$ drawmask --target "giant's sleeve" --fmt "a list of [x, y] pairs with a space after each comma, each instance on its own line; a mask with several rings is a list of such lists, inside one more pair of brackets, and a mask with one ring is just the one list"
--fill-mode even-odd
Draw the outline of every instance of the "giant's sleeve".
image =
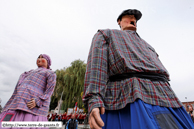
[[56, 82], [56, 74], [53, 72], [52, 74], [51, 72], [47, 79], [47, 84], [46, 89], [43, 95], [40, 96], [35, 99], [36, 105], [39, 107], [41, 107], [45, 100], [49, 99], [52, 94], [53, 93]]
[[19, 78], [19, 80], [18, 80], [13, 93], [12, 95], [4, 107], [2, 111], [6, 111], [9, 107], [15, 97], [17, 93], [17, 90], [18, 84], [23, 74], [21, 74]]
[[97, 32], [93, 38], [91, 47], [90, 48], [89, 54], [87, 62], [87, 66], [85, 75], [84, 88], [83, 100], [85, 108], [88, 109], [89, 114], [91, 112], [93, 108], [100, 107], [105, 107], [103, 102], [105, 95], [107, 79], [108, 75], [107, 70], [108, 72], [108, 65], [107, 67], [108, 61], [107, 51], [108, 49], [108, 44], [105, 39], [103, 34], [101, 32]]

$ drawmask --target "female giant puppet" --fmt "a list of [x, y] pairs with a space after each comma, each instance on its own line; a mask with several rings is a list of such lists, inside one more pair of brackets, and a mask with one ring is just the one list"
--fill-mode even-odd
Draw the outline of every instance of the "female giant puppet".
[[50, 100], [50, 96], [52, 95], [56, 82], [56, 75], [51, 69], [50, 71], [51, 60], [49, 56], [45, 54], [41, 54], [38, 58], [37, 60], [37, 64], [38, 68], [34, 70], [29, 71], [22, 74], [21, 75], [18, 82], [16, 86], [13, 94], [5, 106], [4, 105], [3, 111], [0, 115], [0, 121], [47, 121], [47, 115], [49, 108]]
[[152, 46], [150, 45], [139, 36], [136, 31], [136, 26], [137, 22], [142, 16], [141, 11], [129, 9], [124, 11], [123, 11], [117, 20], [121, 30], [112, 30], [108, 29], [104, 30], [99, 30], [95, 35], [93, 39], [88, 58], [85, 79], [83, 100], [87, 109], [88, 107], [89, 117], [89, 124], [92, 129], [98, 129], [102, 127], [108, 129], [182, 129], [189, 129], [194, 128], [191, 119], [187, 113], [171, 88], [169, 82], [169, 74], [158, 58], [158, 55]]

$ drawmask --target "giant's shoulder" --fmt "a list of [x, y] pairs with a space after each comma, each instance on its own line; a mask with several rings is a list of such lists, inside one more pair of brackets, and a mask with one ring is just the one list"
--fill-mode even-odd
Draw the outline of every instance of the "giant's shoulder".
[[45, 71], [48, 72], [50, 74], [57, 74], [53, 71], [54, 70], [48, 69]]
[[124, 33], [124, 31], [116, 29], [100, 29], [97, 31], [105, 34], [116, 33]]
[[97, 31], [110, 32], [124, 32], [122, 30], [114, 29], [100, 29]]
[[47, 71], [51, 74], [55, 74], [56, 73], [52, 70], [48, 69]]
[[127, 34], [127, 32], [122, 30], [114, 29], [99, 29], [97, 33], [101, 33], [102, 34], [106, 37], [111, 37], [113, 35], [118, 35], [123, 34], [121, 35], [126, 34]]

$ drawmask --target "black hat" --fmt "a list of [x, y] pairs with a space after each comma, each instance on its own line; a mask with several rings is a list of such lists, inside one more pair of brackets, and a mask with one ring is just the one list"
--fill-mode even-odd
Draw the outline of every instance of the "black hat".
[[120, 20], [121, 20], [123, 16], [128, 15], [134, 15], [136, 19], [137, 22], [140, 18], [141, 18], [142, 14], [139, 10], [133, 9], [127, 9], [129, 10], [124, 10], [119, 16], [117, 19], [117, 23], [119, 19]]

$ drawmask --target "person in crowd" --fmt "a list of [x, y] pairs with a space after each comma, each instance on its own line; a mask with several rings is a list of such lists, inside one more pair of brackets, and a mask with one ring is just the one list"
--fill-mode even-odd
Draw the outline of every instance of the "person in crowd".
[[54, 121], [55, 119], [55, 113], [54, 115], [52, 112], [51, 121]]
[[79, 117], [78, 118], [79, 124], [82, 124], [86, 116], [84, 113], [80, 113]]
[[47, 118], [48, 121], [50, 121], [50, 116], [51, 118], [50, 113], [48, 113]]
[[[137, 27], [137, 22], [142, 17], [142, 13], [138, 10], [134, 9], [126, 9], [117, 17], [117, 22], [121, 29], [121, 30], [112, 29], [98, 30], [98, 31], [93, 38], [88, 57], [85, 77], [83, 101], [85, 106], [88, 110], [89, 114], [89, 122], [91, 129], [99, 129], [103, 127], [103, 129], [156, 129], [160, 128], [173, 129], [177, 128], [194, 129], [193, 123], [182, 104], [173, 91], [169, 83], [170, 78], [168, 72], [159, 59], [159, 56], [153, 47], [140, 37], [136, 31]], [[162, 17], [162, 19], [166, 19], [168, 17]], [[152, 27], [151, 22], [148, 27]], [[150, 32], [151, 35], [154, 32]]]
[[60, 115], [56, 114], [55, 119], [55, 121], [58, 121], [59, 116]]
[[62, 119], [63, 125], [67, 122], [67, 116], [66, 112], [62, 115]]
[[78, 122], [80, 125], [80, 118], [82, 115], [82, 113], [80, 111], [77, 117]]
[[194, 118], [193, 107], [191, 106], [189, 106], [189, 114], [193, 122], [194, 122]]
[[77, 129], [78, 127], [78, 122], [76, 118], [75, 117], [76, 114], [72, 114], [71, 117], [71, 119], [69, 119], [66, 125], [65, 129]]
[[48, 121], [47, 118], [47, 114], [49, 109], [50, 99], [51, 96], [53, 92], [56, 82], [56, 74], [50, 68], [51, 64], [51, 60], [49, 56], [45, 54], [40, 54], [37, 59], [36, 63], [38, 67], [37, 69], [28, 71], [29, 72], [24, 72], [19, 78], [14, 91], [11, 97], [4, 107], [3, 111], [0, 115], [0, 121]]
[[79, 113], [75, 113], [75, 119], [79, 119], [78, 118]]
[[47, 121], [51, 121], [52, 119], [52, 114], [49, 115], [49, 120]]
[[52, 118], [52, 121], [55, 121], [56, 119], [57, 113], [55, 113]]
[[61, 112], [60, 117], [60, 121], [62, 121], [62, 116], [63, 114]]
[[69, 113], [71, 114], [67, 115], [67, 120], [71, 119], [71, 117], [73, 113]]
[[59, 114], [58, 117], [58, 121], [61, 121], [61, 114]]
[[77, 121], [78, 119], [79, 124], [81, 124], [81, 120], [82, 114], [80, 111], [77, 117]]
[[[87, 114], [86, 116], [86, 113], [82, 113], [82, 119], [81, 117], [82, 124], [86, 118]], [[87, 121], [86, 123], [88, 123]]]

